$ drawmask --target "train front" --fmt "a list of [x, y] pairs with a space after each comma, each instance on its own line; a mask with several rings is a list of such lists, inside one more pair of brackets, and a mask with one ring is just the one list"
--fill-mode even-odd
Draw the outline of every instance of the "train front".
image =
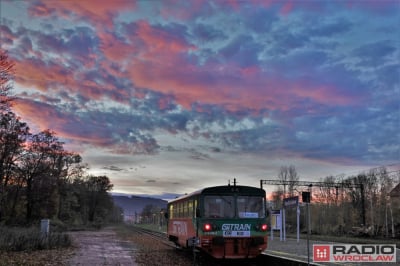
[[202, 212], [201, 219], [198, 219], [198, 227], [199, 245], [201, 249], [215, 258], [224, 258], [228, 259], [243, 258], [254, 258], [267, 248], [267, 221], [265, 203], [265, 191], [257, 188], [241, 186], [225, 186], [203, 191], [202, 200], [201, 198]]

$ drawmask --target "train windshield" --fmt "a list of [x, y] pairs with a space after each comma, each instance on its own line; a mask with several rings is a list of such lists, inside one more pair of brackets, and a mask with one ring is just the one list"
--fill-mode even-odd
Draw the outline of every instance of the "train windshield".
[[234, 205], [234, 197], [232, 196], [205, 196], [204, 201], [204, 205], [205, 217], [210, 218], [233, 218], [235, 214]]
[[238, 196], [237, 199], [237, 211], [239, 218], [258, 218], [265, 217], [265, 211], [264, 209], [263, 198], [258, 196]]
[[[248, 196], [240, 195], [236, 197], [236, 205], [234, 196], [223, 196], [209, 195], [204, 197], [204, 217], [209, 218], [234, 218], [236, 214], [240, 218], [260, 218], [265, 217], [264, 199], [260, 196]], [[235, 205], [237, 209], [235, 211]]]

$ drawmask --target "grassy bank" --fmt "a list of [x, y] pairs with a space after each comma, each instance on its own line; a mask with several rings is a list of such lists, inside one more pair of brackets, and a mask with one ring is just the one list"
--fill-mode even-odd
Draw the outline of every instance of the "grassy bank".
[[71, 241], [68, 235], [64, 233], [55, 232], [51, 232], [47, 234], [41, 233], [39, 229], [35, 228], [5, 227], [0, 227], [0, 250], [5, 251], [29, 251], [49, 249], [53, 249], [58, 248], [67, 247], [71, 245]]
[[0, 227], [0, 266], [11, 265], [62, 265], [62, 262], [71, 250], [71, 240], [67, 234], [58, 232], [51, 232], [48, 234], [42, 234], [38, 228], [33, 227], [29, 228], [19, 227]]

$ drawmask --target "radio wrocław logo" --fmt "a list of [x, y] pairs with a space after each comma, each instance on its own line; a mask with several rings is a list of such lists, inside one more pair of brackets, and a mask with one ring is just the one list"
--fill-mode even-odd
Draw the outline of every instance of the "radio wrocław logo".
[[386, 263], [391, 262], [396, 262], [396, 246], [391, 244], [383, 244], [385, 245], [375, 244], [354, 245], [348, 244], [329, 244], [327, 245], [313, 245], [313, 254], [314, 262], [382, 262]]

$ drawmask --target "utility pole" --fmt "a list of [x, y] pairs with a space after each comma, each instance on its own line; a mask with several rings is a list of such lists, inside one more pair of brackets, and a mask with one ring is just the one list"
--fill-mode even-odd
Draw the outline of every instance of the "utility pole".
[[306, 204], [307, 220], [307, 251], [308, 265], [310, 265], [310, 244], [309, 242], [311, 230], [310, 226], [311, 224], [311, 218], [310, 212], [309, 205], [311, 201], [311, 193], [310, 191], [306, 192], [303, 191], [302, 194], [302, 202]]

